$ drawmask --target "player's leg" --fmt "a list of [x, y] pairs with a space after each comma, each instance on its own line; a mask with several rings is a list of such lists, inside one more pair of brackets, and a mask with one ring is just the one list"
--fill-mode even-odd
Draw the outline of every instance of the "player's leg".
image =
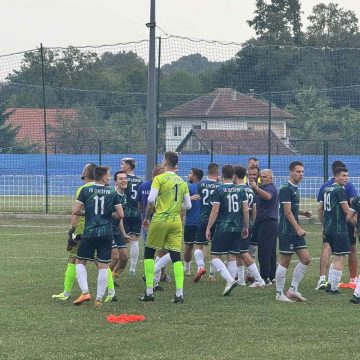
[[195, 282], [197, 282], [201, 280], [201, 279], [204, 275], [206, 273], [205, 264], [204, 244], [195, 243], [194, 257], [197, 265], [197, 272], [193, 280]]
[[[278, 260], [278, 264], [275, 276], [276, 284], [276, 300], [281, 301], [288, 302], [292, 302], [294, 301], [284, 295], [284, 290], [287, 270], [290, 264], [291, 257], [294, 252], [283, 253], [281, 249], [280, 251], [280, 255]], [[282, 241], [282, 237], [279, 236], [279, 243], [281, 247]]]
[[[305, 240], [303, 237], [297, 237], [299, 245], [295, 247], [295, 251], [299, 259], [299, 261], [295, 267], [292, 278], [291, 285], [288, 291], [287, 296], [292, 299], [298, 301], [306, 301], [306, 297], [305, 299], [298, 290], [298, 287], [304, 275], [308, 268], [310, 261], [310, 255], [306, 247]], [[304, 245], [300, 245], [301, 242]]]
[[238, 285], [244, 286], [246, 285], [245, 278], [245, 265], [243, 260], [241, 256], [241, 254], [240, 253], [237, 257], [236, 261], [237, 263], [237, 281]]
[[130, 268], [129, 273], [130, 275], [134, 275], [136, 274], [136, 270], [139, 254], [139, 242], [138, 242], [140, 234], [141, 228], [141, 219], [139, 218], [130, 218], [126, 220], [127, 225], [125, 227], [126, 231], [130, 236], [131, 237], [130, 244]]
[[[162, 274], [162, 270], [165, 269], [165, 268], [170, 261], [171, 263], [171, 258], [169, 253], [162, 250], [157, 252], [159, 256], [158, 256], [156, 261], [155, 262], [155, 270], [154, 281], [155, 287], [159, 286], [158, 283], [160, 282]], [[167, 276], [166, 273], [165, 276]]]
[[248, 287], [254, 288], [263, 287], [265, 286], [265, 282], [262, 278], [258, 269], [255, 261], [251, 255], [250, 256], [249, 252], [244, 250], [241, 250], [240, 255], [240, 257], [242, 261], [246, 266], [250, 275], [255, 281]]
[[62, 293], [53, 295], [52, 298], [64, 301], [69, 299], [73, 285], [76, 279], [76, 267], [75, 263], [76, 257], [76, 250], [74, 255], [69, 255], [68, 261], [66, 269], [64, 276], [64, 288]]
[[184, 268], [185, 276], [190, 276], [191, 258], [194, 245], [194, 237], [192, 233], [192, 226], [190, 225], [185, 225], [184, 228], [184, 241], [185, 245], [184, 250]]
[[[194, 256], [198, 266], [198, 271], [202, 266], [205, 270], [206, 247], [209, 243], [207, 239], [206, 238], [206, 230], [207, 224], [203, 223], [202, 223], [197, 226], [195, 234], [195, 249]], [[216, 271], [210, 260], [209, 278], [209, 282], [211, 282], [216, 281], [214, 274]], [[212, 236], [213, 238], [214, 232], [214, 226], [211, 230]], [[203, 272], [202, 276], [206, 272]], [[196, 250], [201, 250], [199, 251]]]
[[356, 248], [356, 241], [355, 228], [352, 224], [348, 223], [347, 222], [349, 240], [350, 244], [350, 254], [348, 258], [348, 263], [350, 278], [350, 283], [355, 284], [356, 284], [357, 280], [357, 268], [358, 264]]
[[316, 286], [315, 290], [318, 290], [325, 289], [326, 285], [326, 275], [328, 271], [329, 265], [329, 261], [331, 253], [331, 248], [327, 240], [325, 235], [323, 235], [323, 242], [322, 249], [320, 257], [320, 267], [319, 272], [320, 270], [320, 275], [317, 286]]

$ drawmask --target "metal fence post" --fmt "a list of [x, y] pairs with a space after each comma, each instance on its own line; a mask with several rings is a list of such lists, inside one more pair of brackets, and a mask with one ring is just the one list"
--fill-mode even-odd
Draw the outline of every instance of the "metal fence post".
[[328, 179], [328, 162], [329, 160], [328, 155], [329, 157], [328, 150], [328, 142], [329, 141], [325, 140], [323, 142], [323, 175], [324, 181], [325, 183]]
[[103, 141], [99, 140], [98, 147], [99, 163], [100, 167], [102, 164], [102, 142]]
[[40, 45], [41, 64], [42, 80], [43, 105], [43, 109], [44, 131], [44, 144], [45, 146], [44, 150], [45, 154], [45, 213], [48, 214], [49, 210], [49, 189], [48, 166], [48, 151], [47, 132], [47, 128], [46, 105], [46, 99], [45, 80], [44, 57], [44, 51], [42, 43]]
[[213, 155], [214, 150], [213, 145], [213, 140], [211, 140], [211, 146], [210, 150], [211, 150], [210, 156], [210, 160], [211, 164], [213, 161], [213, 157], [214, 153]]

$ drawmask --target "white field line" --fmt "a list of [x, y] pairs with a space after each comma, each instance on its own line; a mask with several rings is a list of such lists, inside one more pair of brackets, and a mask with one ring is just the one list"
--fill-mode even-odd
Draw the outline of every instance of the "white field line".
[[48, 225], [40, 226], [42, 225], [6, 225], [2, 224], [0, 227], [20, 228], [25, 228], [23, 229], [30, 228], [64, 228], [64, 226]]
[[32, 234], [24, 233], [17, 233], [1, 234], [1, 236], [21, 236], [44, 235], [61, 234], [65, 234], [65, 231], [57, 232], [55, 232], [51, 231], [53, 232], [49, 232], [31, 233]]

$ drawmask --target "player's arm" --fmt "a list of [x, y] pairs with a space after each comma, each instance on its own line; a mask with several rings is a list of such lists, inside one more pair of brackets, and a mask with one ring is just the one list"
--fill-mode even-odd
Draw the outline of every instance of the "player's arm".
[[324, 221], [324, 212], [323, 201], [320, 201], [319, 204], [317, 212], [318, 212], [318, 218], [321, 224], [323, 225]]
[[266, 201], [270, 201], [271, 200], [273, 195], [270, 193], [266, 191], [265, 191], [259, 187], [257, 183], [252, 179], [250, 179], [250, 185], [253, 190], [263, 199]]
[[303, 230], [297, 222], [291, 210], [291, 204], [292, 203], [284, 202], [281, 204], [283, 205], [284, 213], [285, 216], [288, 221], [294, 229], [296, 232], [298, 236], [305, 236], [306, 234], [305, 230]]
[[[150, 223], [150, 219], [155, 210], [155, 205], [157, 196], [159, 191], [158, 188], [152, 187], [148, 198], [148, 202], [145, 213], [145, 217], [143, 222], [143, 226], [145, 230], [148, 229]], [[154, 181], [155, 183], [155, 179], [156, 179], [155, 177]]]
[[349, 207], [349, 211], [347, 213], [346, 218], [347, 222], [348, 222], [355, 226], [357, 225], [356, 216], [356, 211], [354, 209], [350, 208]]
[[126, 233], [125, 228], [123, 223], [123, 219], [121, 219], [119, 225], [120, 232], [123, 237], [127, 243], [128, 242], [131, 240], [131, 236]]
[[252, 219], [253, 223], [255, 223], [257, 212], [256, 204], [255, 202], [252, 206]]
[[213, 202], [213, 204], [212, 209], [210, 214], [206, 231], [206, 236], [207, 240], [211, 241], [211, 229], [215, 222], [218, 216], [220, 205], [221, 204], [217, 202]]
[[311, 218], [312, 216], [312, 211], [304, 210], [299, 210], [299, 215], [306, 216], [304, 217]]
[[242, 204], [243, 221], [242, 238], [246, 239], [248, 237], [249, 233], [248, 229], [249, 227], [249, 212], [248, 203], [246, 199]]
[[192, 205], [191, 202], [191, 198], [188, 192], [187, 194], [185, 194], [183, 198], [182, 209], [183, 210], [187, 211], [191, 209]]
[[77, 200], [76, 201], [74, 204], [72, 209], [71, 224], [72, 227], [76, 227], [78, 222], [79, 221], [78, 216], [82, 216], [84, 215], [83, 208], [83, 204], [81, 201]]

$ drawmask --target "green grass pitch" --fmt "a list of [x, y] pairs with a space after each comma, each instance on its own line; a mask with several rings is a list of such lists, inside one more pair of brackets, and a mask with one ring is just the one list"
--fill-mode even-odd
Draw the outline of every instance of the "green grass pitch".
[[[139, 262], [138, 275], [133, 279], [124, 274], [117, 292], [118, 302], [104, 305], [101, 309], [95, 309], [93, 303], [86, 303], [79, 307], [73, 306], [71, 302], [60, 303], [53, 300], [50, 296], [61, 291], [66, 261], [65, 240], [69, 221], [59, 220], [25, 220], [0, 218], [1, 258], [0, 359], [234, 359], [355, 359], [359, 358], [360, 339], [358, 335], [359, 327], [360, 307], [348, 304], [352, 290], [343, 290], [340, 296], [331, 296], [314, 290], [318, 276], [319, 255], [321, 246], [320, 226], [306, 225], [308, 243], [313, 260], [309, 271], [305, 276], [300, 290], [309, 300], [305, 303], [275, 303], [274, 286], [263, 289], [236, 288], [228, 298], [220, 296], [225, 284], [217, 274], [217, 283], [210, 284], [204, 279], [196, 285], [188, 277], [185, 281], [185, 304], [180, 305], [170, 304], [174, 291], [174, 284], [165, 284], [166, 292], [156, 294], [155, 303], [141, 303], [136, 299], [145, 290], [141, 278], [143, 262]], [[110, 313], [145, 314], [145, 322], [129, 324], [108, 324], [105, 317]], [[87, 265], [91, 292], [95, 293], [96, 271], [92, 263]], [[72, 299], [79, 294], [77, 283], [73, 289]], [[288, 274], [287, 287], [290, 280], [294, 262]], [[345, 270], [343, 278], [348, 279], [348, 274]], [[195, 271], [194, 263], [191, 272]]]

